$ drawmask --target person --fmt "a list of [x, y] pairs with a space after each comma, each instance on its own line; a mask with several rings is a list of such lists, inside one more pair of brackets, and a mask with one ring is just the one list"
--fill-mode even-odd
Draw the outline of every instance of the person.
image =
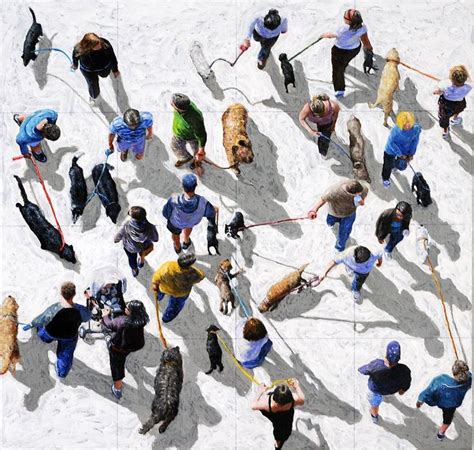
[[399, 112], [396, 118], [396, 124], [391, 131], [385, 147], [382, 174], [383, 185], [386, 189], [391, 185], [390, 178], [391, 173], [394, 168], [401, 170], [405, 170], [408, 164], [413, 158], [416, 152], [421, 131], [420, 125], [415, 123], [415, 115], [411, 112]]
[[132, 274], [134, 277], [138, 276], [139, 269], [145, 266], [145, 257], [154, 250], [153, 242], [158, 242], [159, 236], [155, 225], [148, 223], [146, 210], [142, 207], [138, 206], [132, 206], [127, 214], [131, 217], [121, 228], [114, 238], [115, 243], [122, 241], [124, 250], [127, 255]]
[[365, 199], [368, 193], [368, 188], [360, 183], [359, 181], [346, 179], [328, 188], [315, 205], [306, 215], [311, 219], [315, 219], [319, 210], [324, 204], [328, 203], [329, 211], [326, 220], [328, 226], [333, 227], [335, 223], [339, 223], [338, 235], [335, 246], [336, 252], [341, 252], [345, 249], [346, 243], [349, 238], [356, 216], [356, 211], [357, 207], [365, 204]]
[[50, 306], [42, 313], [36, 317], [28, 324], [23, 328], [26, 330], [36, 326], [38, 335], [43, 342], [50, 343], [55, 340], [57, 341], [57, 360], [55, 366], [56, 374], [61, 378], [65, 378], [68, 374], [72, 366], [74, 353], [78, 339], [78, 330], [81, 323], [91, 320], [91, 313], [87, 308], [79, 304], [74, 303], [73, 300], [76, 294], [76, 286], [71, 282], [66, 282], [61, 285], [60, 294], [61, 296], [59, 301]]
[[271, 49], [278, 39], [279, 35], [288, 31], [288, 23], [287, 19], [280, 16], [278, 10], [274, 9], [270, 9], [264, 17], [260, 16], [255, 18], [250, 25], [245, 39], [239, 48], [242, 52], [246, 51], [251, 45], [251, 37], [253, 37], [255, 41], [260, 42], [261, 48], [258, 54], [258, 61], [257, 65], [258, 69], [263, 70], [270, 55]]
[[458, 65], [451, 68], [449, 72], [449, 80], [442, 80], [434, 91], [433, 95], [440, 95], [438, 102], [439, 109], [438, 110], [439, 124], [443, 131], [443, 139], [450, 139], [449, 128], [450, 124], [454, 126], [462, 124], [462, 119], [459, 115], [466, 107], [466, 102], [465, 98], [471, 90], [472, 86], [465, 82], [469, 79], [469, 73], [464, 65]]
[[392, 256], [393, 249], [406, 237], [409, 235], [409, 227], [412, 216], [412, 208], [410, 204], [404, 201], [400, 201], [394, 208], [390, 208], [382, 212], [377, 221], [375, 234], [380, 244], [383, 244], [387, 236], [390, 235], [389, 240], [384, 249], [384, 255], [385, 259], [390, 260]]
[[84, 291], [84, 295], [91, 309], [97, 313], [105, 307], [110, 308], [113, 317], [124, 314], [125, 304], [123, 295], [127, 290], [127, 281], [125, 277], [112, 266], [99, 267], [93, 269], [93, 280], [89, 287]]
[[272, 347], [272, 342], [269, 338], [266, 328], [260, 320], [253, 317], [239, 320], [236, 325], [235, 342], [235, 356], [242, 366], [248, 369], [252, 369], [262, 365], [266, 356], [270, 351]]
[[322, 281], [335, 266], [342, 263], [344, 264], [349, 275], [354, 275], [351, 287], [353, 296], [355, 302], [360, 302], [361, 298], [361, 295], [360, 291], [362, 287], [374, 266], [380, 267], [382, 264], [382, 252], [373, 254], [365, 246], [354, 246], [349, 248], [342, 254], [338, 256], [329, 263], [325, 270], [325, 272], [319, 281]]
[[292, 378], [288, 380], [288, 384], [280, 384], [276, 386], [274, 390], [266, 395], [264, 395], [268, 387], [261, 383], [258, 388], [257, 395], [251, 406], [252, 409], [260, 411], [262, 415], [271, 421], [273, 426], [273, 434], [275, 441], [275, 450], [282, 449], [285, 442], [291, 435], [294, 415], [294, 407], [303, 405], [305, 401], [305, 397], [297, 379]]
[[205, 278], [205, 274], [193, 265], [196, 261], [195, 255], [190, 253], [180, 255], [176, 261], [169, 261], [162, 264], [155, 272], [152, 278], [152, 289], [160, 302], [167, 294], [169, 298], [167, 307], [161, 319], [164, 323], [169, 322], [176, 318], [185, 305], [186, 301], [190, 294], [193, 286], [201, 281]]
[[[309, 133], [314, 138], [319, 137], [317, 142], [320, 155], [326, 160], [330, 141], [331, 134], [335, 131], [335, 127], [340, 109], [338, 102], [332, 100], [325, 94], [320, 94], [312, 97], [311, 101], [305, 104], [299, 114], [299, 122]], [[316, 125], [316, 131], [311, 127], [308, 122]]]
[[358, 370], [361, 374], [369, 376], [368, 384], [369, 392], [367, 397], [370, 405], [370, 414], [373, 422], [378, 424], [379, 418], [379, 407], [383, 400], [384, 396], [398, 393], [402, 395], [411, 387], [411, 371], [406, 365], [399, 363], [401, 355], [401, 348], [398, 341], [391, 341], [387, 346], [385, 359], [376, 359], [365, 365], [361, 366]]
[[122, 396], [123, 380], [125, 377], [125, 365], [127, 357], [130, 353], [137, 351], [144, 347], [145, 342], [144, 335], [144, 327], [149, 321], [149, 317], [142, 302], [138, 300], [132, 300], [126, 304], [124, 314], [115, 318], [110, 318], [110, 310], [107, 308], [103, 311], [102, 324], [105, 328], [107, 345], [109, 352], [110, 365], [113, 382], [111, 389], [113, 395], [119, 400]]
[[447, 374], [440, 375], [434, 378], [426, 389], [421, 392], [415, 407], [420, 408], [425, 403], [431, 406], [436, 406], [442, 410], [443, 414], [443, 421], [438, 430], [437, 435], [438, 440], [444, 440], [446, 432], [452, 422], [455, 411], [462, 403], [467, 392], [471, 389], [472, 381], [472, 375], [466, 362], [461, 360], [456, 360], [452, 367], [452, 371], [453, 377]]
[[[182, 185], [184, 193], [180, 195], [172, 195], [163, 208], [163, 215], [167, 220], [167, 228], [171, 233], [175, 251], [178, 255], [183, 249], [187, 250], [192, 244], [190, 237], [194, 226], [200, 223], [203, 217], [206, 217], [211, 224], [216, 228], [216, 209], [206, 198], [194, 193], [197, 186], [197, 177], [193, 174], [186, 174], [182, 180]], [[181, 233], [183, 233], [183, 244], [181, 244]]]
[[135, 155], [135, 159], [139, 160], [143, 159], [145, 150], [145, 141], [153, 138], [153, 117], [151, 113], [147, 112], [140, 112], [135, 109], [129, 108], [124, 112], [123, 117], [118, 116], [111, 122], [108, 142], [109, 144], [109, 153], [114, 153], [114, 147], [113, 143], [116, 135], [117, 137], [117, 144], [120, 155], [121, 161], [126, 161], [130, 149]]
[[79, 66], [88, 86], [91, 105], [96, 105], [100, 94], [99, 77], [106, 78], [112, 72], [116, 79], [120, 74], [117, 59], [112, 46], [108, 40], [93, 33], [86, 33], [83, 37], [80, 42], [75, 45], [72, 55], [73, 62], [71, 68], [76, 71]]
[[13, 114], [13, 120], [21, 127], [16, 138], [16, 143], [19, 145], [21, 154], [25, 157], [30, 158], [29, 147], [31, 148], [31, 153], [36, 160], [43, 163], [47, 162], [47, 158], [41, 147], [41, 141], [44, 139], [55, 141], [59, 139], [61, 133], [57, 123], [58, 113], [50, 109], [44, 109], [33, 112], [31, 115]]
[[332, 79], [336, 97], [343, 97], [345, 93], [345, 80], [344, 76], [345, 70], [349, 63], [360, 51], [361, 47], [361, 43], [368, 51], [373, 52], [373, 48], [368, 36], [368, 32], [367, 27], [363, 24], [363, 20], [360, 12], [355, 9], [349, 9], [344, 12], [344, 23], [335, 33], [331, 32], [322, 33], [322, 38], [336, 38], [336, 42], [331, 51], [332, 75]]
[[[171, 104], [174, 109], [172, 130], [173, 134], [171, 142], [171, 148], [177, 159], [174, 167], [180, 167], [193, 160], [191, 167], [200, 177], [203, 172], [201, 163], [206, 154], [205, 147], [207, 140], [207, 135], [202, 113], [190, 99], [187, 95], [179, 93], [172, 94]], [[186, 148], [189, 143], [193, 152], [193, 157]]]

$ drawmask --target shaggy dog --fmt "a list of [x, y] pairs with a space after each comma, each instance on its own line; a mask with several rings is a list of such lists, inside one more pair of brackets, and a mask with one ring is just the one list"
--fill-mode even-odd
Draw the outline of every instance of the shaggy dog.
[[18, 309], [18, 305], [16, 301], [13, 297], [9, 296], [4, 299], [2, 306], [0, 308], [0, 375], [4, 375], [11, 366], [14, 375], [16, 370], [15, 368], [20, 359], [19, 349], [17, 341], [18, 325], [18, 318], [17, 313]]
[[432, 202], [430, 191], [430, 188], [428, 184], [421, 173], [422, 172], [415, 172], [412, 182], [411, 189], [415, 194], [417, 203], [425, 207], [429, 206]]
[[385, 65], [382, 72], [376, 100], [373, 104], [369, 103], [369, 107], [373, 108], [379, 105], [382, 105], [384, 113], [384, 126], [388, 126], [387, 120], [393, 109], [393, 97], [394, 93], [399, 87], [400, 73], [399, 75], [398, 65], [400, 62], [400, 58], [397, 50], [394, 48], [388, 52]]
[[373, 58], [374, 56], [373, 51], [369, 50], [364, 47], [363, 51], [364, 53], [364, 58], [363, 67], [364, 73], [369, 74], [370, 74], [370, 70], [377, 71], [378, 69], [379, 68], [374, 65]]
[[352, 115], [347, 124], [347, 128], [349, 133], [350, 149], [350, 155], [353, 165], [353, 174], [355, 179], [370, 182], [371, 181], [367, 169], [365, 157], [365, 145], [361, 130], [361, 125], [359, 119]]
[[208, 251], [209, 255], [212, 255], [210, 249], [213, 248], [215, 249], [216, 253], [220, 255], [219, 250], [219, 242], [217, 238], [218, 229], [217, 226], [213, 225], [214, 224], [209, 223], [207, 227], [207, 243]]
[[103, 164], [97, 164], [92, 171], [92, 177], [96, 187], [96, 191], [106, 211], [106, 214], [112, 221], [115, 224], [121, 209], [119, 202], [117, 189], [115, 182], [109, 172], [114, 168], [108, 164], [104, 169]]
[[287, 94], [288, 92], [288, 85], [292, 84], [294, 88], [296, 87], [295, 83], [295, 79], [293, 67], [289, 61], [286, 53], [283, 53], [279, 55], [280, 64], [282, 72], [284, 77], [284, 81], [286, 92]]
[[228, 310], [228, 304], [230, 303], [233, 310], [235, 307], [235, 298], [230, 286], [230, 279], [231, 279], [240, 273], [231, 274], [232, 267], [231, 263], [229, 259], [225, 259], [220, 262], [214, 281], [214, 282], [219, 289], [221, 301], [219, 311], [226, 315]]
[[48, 222], [44, 216], [43, 213], [37, 205], [29, 201], [20, 178], [15, 176], [25, 205], [18, 203], [16, 205], [19, 209], [24, 219], [29, 227], [33, 232], [40, 242], [42, 249], [50, 251], [57, 254], [62, 258], [74, 264], [76, 261], [74, 250], [72, 245], [65, 244], [61, 250], [62, 240], [59, 231]]
[[216, 325], [210, 325], [206, 331], [208, 332], [206, 347], [209, 357], [211, 366], [209, 370], [204, 373], [209, 374], [214, 370], [218, 368], [219, 372], [223, 371], [224, 367], [222, 363], [222, 350], [219, 344], [216, 332], [220, 330]]
[[225, 232], [228, 237], [232, 237], [234, 239], [240, 239], [240, 235], [238, 233], [244, 229], [245, 227], [243, 215], [242, 213], [237, 211], [234, 215], [230, 223], [225, 225]]
[[37, 22], [33, 9], [29, 8], [33, 17], [33, 22], [25, 38], [23, 48], [23, 53], [21, 57], [23, 61], [25, 68], [31, 60], [35, 60], [38, 56], [35, 50], [36, 45], [39, 41], [39, 37], [43, 35], [42, 26]]
[[86, 205], [87, 199], [87, 188], [86, 183], [84, 177], [83, 170], [77, 163], [78, 157], [74, 157], [69, 172], [69, 176], [71, 183], [70, 191], [72, 215], [73, 223], [75, 223], [82, 214]]
[[183, 382], [183, 377], [182, 358], [178, 347], [165, 349], [162, 354], [159, 368], [156, 375], [154, 383], [155, 395], [152, 405], [152, 414], [149, 420], [140, 428], [139, 433], [144, 434], [161, 421], [163, 421], [159, 429], [160, 434], [165, 432], [170, 423], [173, 421], [178, 413], [179, 403], [179, 398]]
[[252, 149], [252, 145], [247, 133], [246, 128], [248, 115], [247, 111], [243, 105], [236, 103], [229, 106], [222, 116], [223, 136], [223, 144], [229, 164], [236, 175], [240, 175], [240, 170], [237, 166], [241, 163], [252, 163], [254, 156]]

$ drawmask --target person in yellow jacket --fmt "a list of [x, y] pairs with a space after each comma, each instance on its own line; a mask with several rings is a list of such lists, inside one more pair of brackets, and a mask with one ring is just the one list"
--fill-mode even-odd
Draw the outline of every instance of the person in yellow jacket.
[[155, 272], [152, 278], [152, 288], [159, 301], [163, 299], [165, 295], [169, 295], [169, 301], [166, 309], [162, 317], [164, 323], [172, 321], [182, 310], [194, 284], [198, 283], [205, 278], [205, 273], [193, 266], [197, 259], [194, 254], [189, 253], [180, 255], [177, 261], [169, 261], [162, 264]]

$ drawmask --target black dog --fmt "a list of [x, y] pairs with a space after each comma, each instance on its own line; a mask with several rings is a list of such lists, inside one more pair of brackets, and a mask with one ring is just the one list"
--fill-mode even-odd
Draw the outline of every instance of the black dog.
[[282, 72], [284, 77], [284, 82], [286, 91], [288, 94], [288, 85], [292, 84], [295, 89], [295, 80], [294, 71], [292, 66], [288, 59], [287, 55], [285, 53], [281, 53], [279, 56], [280, 64]]
[[363, 52], [364, 50], [364, 58], [363, 67], [364, 73], [370, 74], [370, 70], [377, 71], [378, 69], [379, 68], [374, 65], [373, 59], [374, 55], [372, 51], [364, 47]]
[[205, 374], [210, 374], [214, 370], [218, 368], [219, 372], [223, 371], [224, 367], [222, 363], [222, 350], [219, 344], [216, 332], [220, 330], [216, 325], [210, 325], [206, 331], [208, 332], [206, 347], [209, 356], [211, 367]]
[[413, 178], [411, 188], [413, 193], [415, 192], [417, 203], [425, 207], [429, 206], [432, 202], [430, 192], [430, 188], [428, 184], [421, 173], [422, 172], [416, 172]]
[[102, 204], [106, 210], [106, 214], [112, 221], [115, 224], [121, 209], [119, 202], [117, 189], [114, 181], [110, 174], [109, 168], [110, 170], [114, 169], [108, 163], [104, 169], [104, 164], [97, 164], [92, 171], [92, 177], [96, 188], [96, 192], [100, 199]]
[[240, 239], [240, 235], [238, 233], [244, 229], [245, 227], [244, 220], [243, 216], [241, 212], [236, 212], [233, 217], [230, 223], [225, 225], [225, 232], [228, 237], [231, 237], [235, 239]]
[[71, 183], [70, 191], [72, 215], [73, 223], [75, 223], [82, 214], [86, 205], [87, 199], [87, 188], [86, 183], [84, 177], [83, 170], [77, 163], [79, 157], [75, 156], [72, 160], [72, 164], [69, 171], [69, 176]]
[[218, 230], [216, 225], [214, 224], [209, 223], [207, 227], [207, 243], [208, 251], [209, 255], [212, 255], [210, 249], [213, 248], [215, 249], [216, 253], [220, 255], [219, 250], [219, 242], [217, 238], [217, 236]]
[[65, 244], [63, 249], [61, 251], [62, 241], [61, 236], [58, 230], [47, 221], [39, 207], [35, 204], [29, 201], [22, 183], [19, 177], [15, 176], [25, 205], [18, 203], [16, 205], [19, 209], [24, 219], [29, 227], [33, 232], [40, 242], [42, 249], [50, 251], [59, 255], [61, 258], [74, 264], [76, 263], [76, 259], [73, 246]]
[[152, 414], [149, 420], [140, 428], [139, 433], [144, 434], [148, 432], [152, 427], [161, 421], [164, 421], [159, 428], [159, 432], [163, 433], [174, 419], [178, 413], [179, 403], [179, 397], [183, 382], [182, 358], [178, 347], [165, 349], [161, 356], [160, 365], [156, 375], [154, 383], [155, 395], [152, 405]]
[[39, 42], [39, 38], [43, 35], [42, 26], [38, 23], [37, 23], [34, 11], [30, 8], [29, 8], [33, 17], [33, 22], [25, 38], [23, 48], [23, 53], [21, 57], [23, 61], [25, 68], [31, 60], [35, 60], [37, 58], [37, 54], [35, 51], [36, 44]]

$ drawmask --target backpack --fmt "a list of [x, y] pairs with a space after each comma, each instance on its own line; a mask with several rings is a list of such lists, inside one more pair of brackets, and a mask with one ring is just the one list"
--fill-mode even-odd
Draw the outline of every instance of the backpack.
[[428, 184], [421, 173], [422, 172], [415, 172], [412, 182], [412, 187], [411, 185], [412, 192], [415, 192], [417, 203], [425, 207], [429, 206], [432, 202], [430, 192], [430, 188]]

